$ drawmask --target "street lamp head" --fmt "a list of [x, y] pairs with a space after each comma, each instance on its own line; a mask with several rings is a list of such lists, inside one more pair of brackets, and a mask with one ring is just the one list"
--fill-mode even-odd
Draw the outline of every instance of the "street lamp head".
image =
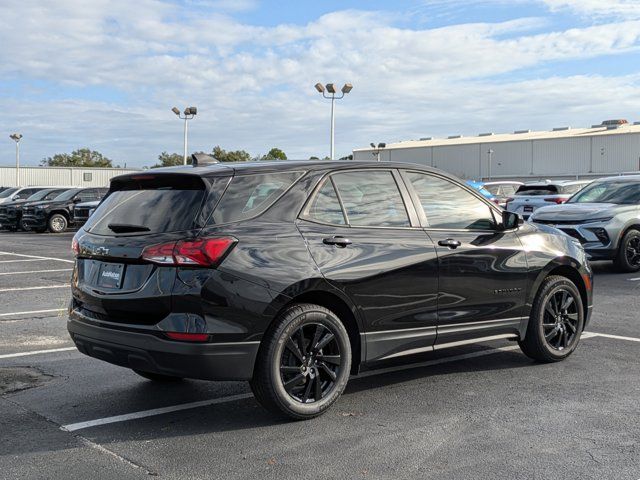
[[376, 147], [374, 143], [370, 143], [370, 145], [374, 150]]
[[341, 90], [343, 94], [347, 94], [351, 91], [353, 87], [352, 84], [348, 83], [345, 83], [342, 88]]
[[386, 147], [386, 143], [379, 143], [378, 145], [378, 149], [384, 149]]
[[190, 107], [189, 107], [185, 110], [185, 114], [197, 115], [197, 108], [192, 106]]
[[326, 89], [329, 93], [334, 94], [336, 93], [336, 89], [334, 84], [333, 83], [329, 83], [327, 84], [326, 85]]
[[9, 136], [9, 137], [16, 142], [19, 142], [23, 135], [18, 133], [14, 133]]
[[176, 107], [174, 107], [171, 109], [173, 113], [179, 116], [180, 114], [180, 110]]
[[324, 93], [325, 89], [325, 87], [320, 83], [316, 83], [315, 85], [315, 89], [320, 93]]

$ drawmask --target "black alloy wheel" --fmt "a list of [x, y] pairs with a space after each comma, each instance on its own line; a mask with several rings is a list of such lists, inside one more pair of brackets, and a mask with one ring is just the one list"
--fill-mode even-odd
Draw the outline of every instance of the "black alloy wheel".
[[335, 335], [329, 328], [319, 323], [303, 324], [289, 337], [282, 352], [280, 363], [280, 370], [281, 380], [287, 393], [295, 400], [304, 403], [317, 402], [330, 393], [334, 386], [341, 367], [341, 360], [340, 347]]
[[577, 337], [579, 320], [578, 308], [577, 304], [580, 300], [575, 298], [570, 290], [560, 287], [546, 300], [543, 324], [544, 336], [545, 340], [550, 347], [556, 350], [561, 351], [567, 349]]
[[568, 278], [556, 275], [546, 277], [540, 286], [533, 303], [524, 339], [519, 340], [519, 344], [524, 354], [533, 359], [542, 362], [556, 362], [568, 357], [577, 347], [584, 327], [585, 315], [585, 309], [580, 292], [575, 284]]
[[617, 255], [614, 260], [614, 264], [617, 269], [623, 272], [635, 272], [640, 270], [640, 231], [635, 229], [631, 229], [625, 233], [620, 242]]
[[310, 419], [321, 414], [337, 401], [347, 384], [351, 371], [351, 345], [348, 332], [339, 318], [327, 308], [315, 304], [301, 303], [290, 306], [281, 313], [264, 335], [256, 358], [253, 377], [249, 383], [257, 401], [268, 410], [297, 420]]

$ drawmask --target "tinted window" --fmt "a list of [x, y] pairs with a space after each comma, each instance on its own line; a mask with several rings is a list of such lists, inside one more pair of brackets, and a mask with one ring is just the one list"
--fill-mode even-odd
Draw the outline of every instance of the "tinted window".
[[558, 193], [558, 188], [554, 185], [523, 185], [517, 188], [516, 195], [529, 195], [534, 196], [549, 195], [553, 195]]
[[426, 215], [429, 227], [433, 228], [486, 230], [495, 228], [495, 223], [489, 207], [475, 196], [453, 182], [429, 175], [409, 172], [407, 177], [415, 190]]
[[79, 202], [87, 202], [97, 200], [98, 198], [96, 191], [97, 190], [90, 189], [92, 190], [86, 190], [82, 191], [78, 194], [76, 198], [78, 198]]
[[56, 200], [54, 201], [66, 201], [70, 200], [78, 193], [78, 189], [71, 189], [62, 193], [54, 199]]
[[492, 194], [494, 195], [498, 195], [500, 192], [500, 185], [485, 185], [484, 188]]
[[259, 215], [265, 211], [301, 176], [303, 172], [289, 172], [285, 173], [275, 173], [252, 175], [234, 176], [208, 223], [213, 224], [219, 224], [239, 221]]
[[501, 194], [505, 196], [509, 196], [515, 194], [516, 190], [516, 187], [513, 185], [502, 185], [501, 192]]
[[589, 203], [587, 202], [600, 203], [631, 204], [640, 204], [640, 182], [633, 182], [621, 180], [622, 181], [614, 181], [594, 183], [587, 186], [568, 201], [571, 203]]
[[378, 226], [395, 227], [410, 226], [407, 212], [397, 185], [390, 171], [359, 171], [339, 173], [332, 176], [344, 206], [349, 224], [355, 226]]
[[0, 198], [6, 198], [10, 196], [17, 191], [17, 188], [10, 188], [1, 192], [0, 193]]
[[583, 188], [584, 188], [586, 184], [573, 184], [569, 185], [566, 185], [561, 187], [561, 193], [566, 194], [573, 194], [579, 191]]
[[321, 188], [320, 188], [311, 202], [307, 207], [303, 215], [308, 219], [322, 223], [341, 225], [346, 223], [343, 212], [341, 207], [331, 179], [327, 178], [324, 182]]
[[140, 179], [125, 179], [113, 184], [118, 189], [112, 192], [96, 210], [85, 226], [85, 230], [98, 235], [111, 235], [115, 233], [108, 225], [123, 225], [144, 227], [140, 233], [153, 233], [179, 231], [191, 229], [202, 204], [205, 193], [204, 184], [201, 179], [194, 177], [188, 177], [180, 178], [165, 176], [156, 179], [150, 176]]
[[36, 189], [30, 188], [32, 189], [24, 189], [17, 194], [15, 198], [17, 199], [15, 200], [23, 200], [28, 198], [35, 193], [42, 189]]

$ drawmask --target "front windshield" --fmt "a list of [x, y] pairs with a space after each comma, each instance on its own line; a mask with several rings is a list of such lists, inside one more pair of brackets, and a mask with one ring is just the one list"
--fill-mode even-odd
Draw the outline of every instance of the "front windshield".
[[620, 180], [618, 181], [613, 181], [594, 183], [586, 187], [569, 199], [567, 203], [603, 203], [626, 204], [640, 204], [640, 182], [636, 181]]
[[0, 199], [2, 198], [6, 198], [10, 196], [18, 190], [17, 188], [10, 188], [2, 192], [0, 192]]
[[52, 190], [46, 189], [37, 192], [33, 194], [26, 199], [26, 201], [38, 201], [44, 199], [52, 192]]
[[79, 189], [70, 189], [61, 194], [54, 198], [55, 201], [64, 201], [69, 200], [74, 197], [76, 193], [78, 193]]

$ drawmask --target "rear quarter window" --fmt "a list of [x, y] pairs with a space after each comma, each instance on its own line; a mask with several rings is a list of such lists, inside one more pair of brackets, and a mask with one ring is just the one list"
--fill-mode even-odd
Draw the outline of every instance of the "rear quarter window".
[[244, 220], [260, 215], [275, 203], [304, 172], [285, 172], [281, 173], [274, 173], [243, 175], [234, 176], [210, 218], [207, 224], [212, 225], [236, 222]]

